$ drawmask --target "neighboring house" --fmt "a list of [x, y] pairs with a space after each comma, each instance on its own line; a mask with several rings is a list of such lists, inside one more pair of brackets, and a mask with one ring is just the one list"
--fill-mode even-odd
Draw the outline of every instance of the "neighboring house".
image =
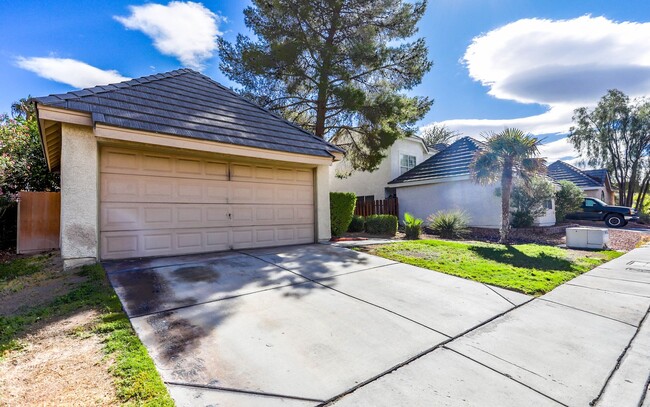
[[[349, 168], [345, 159], [334, 164], [330, 169], [330, 191], [335, 192], [352, 192], [356, 194], [360, 202], [366, 200], [380, 200], [395, 194], [395, 189], [389, 186], [388, 182], [418, 165], [431, 156], [432, 152], [417, 135], [398, 140], [388, 149], [386, 157], [375, 171], [371, 172], [363, 171], [354, 171], [348, 176]], [[330, 141], [345, 148], [345, 143], [340, 140], [334, 139]]]
[[[389, 182], [389, 186], [395, 188], [399, 202], [400, 220], [406, 211], [419, 218], [425, 219], [430, 215], [441, 210], [454, 210], [458, 209], [463, 211], [470, 217], [470, 226], [492, 228], [499, 228], [501, 224], [501, 199], [497, 194], [499, 184], [483, 186], [475, 183], [470, 174], [470, 165], [477, 151], [485, 147], [483, 143], [470, 137], [463, 137], [414, 168]], [[541, 226], [549, 226], [555, 224], [554, 202], [550, 201], [547, 205], [547, 211], [543, 217], [536, 219], [535, 224]]]
[[207, 77], [187, 68], [119, 83], [35, 99], [41, 135], [49, 169], [61, 172], [61, 253], [66, 267], [107, 259], [175, 255], [222, 250], [307, 243], [330, 238], [329, 191], [329, 166], [343, 157], [343, 151], [248, 101]]
[[548, 174], [554, 181], [571, 181], [583, 190], [586, 196], [600, 199], [608, 204], [615, 204], [615, 194], [607, 169], [582, 170], [565, 162], [558, 160], [548, 166]]

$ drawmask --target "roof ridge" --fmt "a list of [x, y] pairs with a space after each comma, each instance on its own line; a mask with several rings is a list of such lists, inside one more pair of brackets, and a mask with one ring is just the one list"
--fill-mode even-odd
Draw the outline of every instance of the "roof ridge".
[[[87, 91], [96, 95], [128, 87], [130, 88], [168, 78], [178, 76], [189, 73], [194, 71], [188, 68], [181, 68], [167, 72], [158, 73], [131, 79], [119, 82], [110, 83], [105, 85], [100, 85], [74, 90], [64, 93], [50, 95], [59, 97], [58, 96], [71, 93]], [[123, 85], [125, 86], [118, 86]]]

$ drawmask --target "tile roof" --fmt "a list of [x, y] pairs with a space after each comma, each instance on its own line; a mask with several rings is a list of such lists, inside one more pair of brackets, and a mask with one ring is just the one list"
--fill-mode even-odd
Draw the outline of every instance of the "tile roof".
[[332, 145], [299, 127], [260, 107], [206, 76], [189, 69], [181, 69], [164, 73], [152, 75], [123, 82], [43, 97], [33, 98], [39, 104], [66, 109], [91, 113], [93, 124], [100, 123], [112, 126], [258, 148], [316, 156], [332, 156], [332, 152], [343, 152], [340, 148]]
[[603, 186], [604, 186], [608, 177], [608, 170], [603, 168], [600, 169], [584, 170], [583, 171], [583, 172], [598, 182]]
[[[589, 187], [597, 187], [604, 186], [604, 178], [600, 181], [589, 175], [587, 171], [581, 170], [567, 163], [558, 160], [548, 166], [548, 175], [553, 179], [558, 182], [563, 180], [570, 181], [582, 188]], [[595, 170], [598, 171], [606, 171], [604, 170]]]
[[470, 171], [469, 166], [473, 159], [476, 152], [484, 147], [483, 143], [470, 137], [464, 137], [459, 139], [444, 149], [404, 174], [389, 182], [389, 184], [405, 184], [415, 182], [443, 179], [449, 177], [456, 176], [469, 175]]

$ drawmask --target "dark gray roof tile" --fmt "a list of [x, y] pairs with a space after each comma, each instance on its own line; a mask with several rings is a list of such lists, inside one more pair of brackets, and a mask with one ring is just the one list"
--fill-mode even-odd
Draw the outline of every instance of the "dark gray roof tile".
[[142, 77], [123, 82], [74, 91], [65, 94], [34, 98], [37, 103], [90, 113], [93, 122], [131, 129], [160, 133], [245, 146], [317, 156], [332, 156], [332, 152], [343, 152], [340, 148], [334, 146], [267, 110], [257, 106], [224, 86], [197, 72], [187, 69], [180, 69], [174, 71]]
[[598, 187], [604, 185], [604, 180], [601, 182], [590, 176], [584, 171], [577, 168], [567, 163], [558, 160], [548, 166], [548, 175], [554, 180], [558, 182], [561, 181], [570, 181], [582, 188], [589, 187]]
[[389, 182], [389, 184], [406, 184], [415, 182], [440, 180], [448, 177], [457, 176], [469, 175], [470, 171], [469, 167], [477, 151], [483, 148], [483, 143], [470, 137], [464, 137], [459, 139], [444, 149], [404, 174]]

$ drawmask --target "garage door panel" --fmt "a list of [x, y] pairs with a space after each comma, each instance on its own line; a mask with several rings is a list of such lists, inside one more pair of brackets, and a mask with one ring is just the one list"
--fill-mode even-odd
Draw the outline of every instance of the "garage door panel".
[[158, 176], [167, 174], [185, 178], [220, 180], [228, 180], [228, 163], [224, 162], [193, 157], [182, 157], [166, 154], [154, 154], [126, 149], [110, 147], [103, 147], [100, 160], [103, 173], [115, 173], [131, 175], [147, 175]]
[[101, 205], [101, 230], [106, 231], [134, 230], [157, 229], [190, 228], [221, 227], [231, 226], [231, 220], [229, 214], [231, 210], [228, 205], [218, 204], [208, 206], [204, 205], [169, 204], [114, 203], [108, 202]]
[[232, 249], [242, 249], [267, 246], [276, 246], [313, 243], [314, 229], [313, 225], [300, 225], [296, 226], [277, 226], [271, 227], [265, 226], [237, 227], [233, 228], [233, 240]]
[[167, 202], [190, 203], [227, 203], [229, 191], [228, 181], [212, 181], [177, 178], [144, 176], [125, 174], [102, 174], [101, 189], [101, 201], [106, 202]]
[[257, 183], [255, 182], [294, 184], [309, 185], [313, 185], [313, 174], [311, 170], [264, 166], [260, 165], [250, 164], [235, 163], [231, 165], [231, 180], [234, 181]]
[[231, 182], [230, 198], [229, 203], [234, 204], [298, 204], [309, 205], [313, 204], [313, 187], [311, 186], [276, 184], [259, 184], [243, 182]]
[[113, 148], [101, 150], [101, 216], [100, 223], [101, 257], [107, 259], [182, 254], [256, 247], [311, 243], [314, 239], [313, 170], [249, 163], [229, 163], [190, 156], [178, 156]]
[[230, 238], [231, 228], [208, 228], [200, 230], [190, 229], [144, 231], [103, 232], [101, 240], [101, 258], [106, 259], [115, 259], [133, 257], [145, 257], [161, 255], [174, 255], [215, 251], [222, 251], [231, 249]]

